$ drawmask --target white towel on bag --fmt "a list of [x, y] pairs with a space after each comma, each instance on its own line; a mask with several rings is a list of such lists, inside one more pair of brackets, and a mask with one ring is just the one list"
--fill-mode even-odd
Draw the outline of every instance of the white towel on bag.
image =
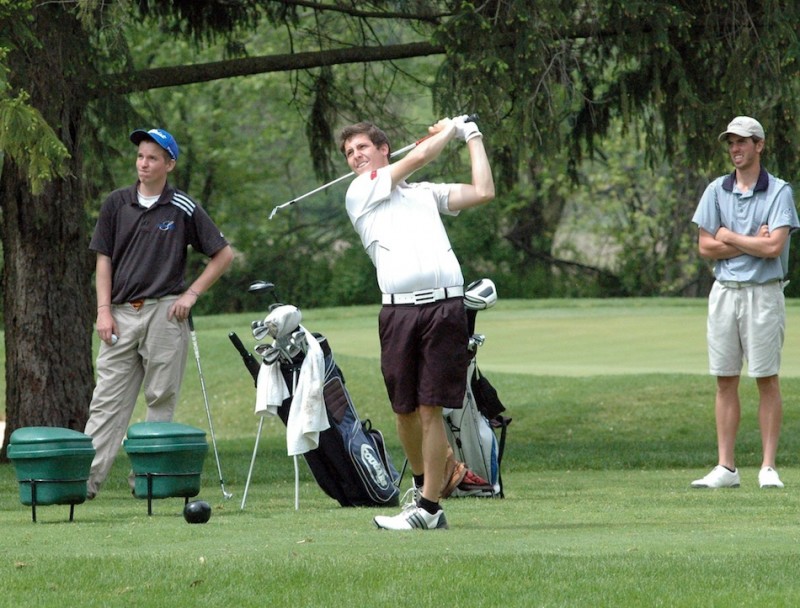
[[290, 396], [285, 380], [280, 370], [280, 364], [277, 362], [267, 365], [262, 363], [259, 372], [257, 380], [257, 389], [255, 410], [255, 414], [260, 416], [267, 415], [277, 415], [277, 411], [285, 399]]
[[319, 444], [319, 433], [330, 428], [323, 397], [324, 375], [324, 357], [321, 346], [313, 334], [300, 325], [300, 329], [306, 333], [307, 350], [299, 374], [287, 422], [287, 445], [288, 455], [295, 456], [317, 448]]

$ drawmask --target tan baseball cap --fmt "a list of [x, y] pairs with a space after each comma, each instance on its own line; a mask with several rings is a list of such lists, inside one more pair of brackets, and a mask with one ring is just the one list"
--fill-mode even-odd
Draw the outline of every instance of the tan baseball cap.
[[763, 140], [765, 136], [762, 125], [755, 119], [747, 116], [736, 116], [728, 125], [727, 130], [720, 134], [718, 138], [721, 142], [730, 134], [734, 134], [743, 137], [756, 137]]

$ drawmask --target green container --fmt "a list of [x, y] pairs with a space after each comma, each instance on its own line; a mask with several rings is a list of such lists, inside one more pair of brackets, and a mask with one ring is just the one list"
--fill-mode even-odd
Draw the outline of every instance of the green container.
[[[204, 431], [190, 426], [171, 422], [143, 422], [130, 426], [123, 444], [131, 462], [135, 478], [134, 497], [143, 498], [191, 497], [200, 493], [200, 478], [208, 448]], [[151, 493], [148, 492], [148, 483], [152, 484]]]
[[24, 427], [14, 431], [10, 438], [7, 453], [9, 459], [13, 462], [19, 486], [21, 502], [25, 505], [33, 505], [33, 486], [35, 485], [36, 505], [67, 504], [79, 504], [85, 502], [87, 495], [87, 481], [95, 453], [91, 438], [83, 433], [71, 429], [55, 427]]

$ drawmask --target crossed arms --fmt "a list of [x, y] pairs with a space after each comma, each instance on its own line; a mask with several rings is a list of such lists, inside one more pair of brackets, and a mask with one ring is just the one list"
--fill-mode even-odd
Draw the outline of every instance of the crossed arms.
[[724, 227], [720, 227], [715, 236], [703, 229], [699, 229], [698, 245], [701, 256], [714, 260], [729, 259], [744, 254], [762, 258], [776, 258], [781, 254], [789, 234], [789, 226], [780, 227], [770, 232], [767, 225], [762, 225], [756, 235], [750, 236], [738, 234]]

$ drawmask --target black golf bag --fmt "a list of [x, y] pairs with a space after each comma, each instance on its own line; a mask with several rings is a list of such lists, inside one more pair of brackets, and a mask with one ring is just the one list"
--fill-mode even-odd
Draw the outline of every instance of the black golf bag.
[[[400, 476], [395, 468], [385, 447], [383, 436], [377, 429], [372, 428], [370, 420], [360, 420], [347, 390], [342, 372], [336, 364], [328, 342], [324, 335], [314, 334], [322, 349], [325, 367], [323, 397], [330, 428], [319, 434], [319, 446], [303, 455], [313, 476], [322, 490], [344, 507], [359, 506], [397, 506], [399, 502], [399, 491], [396, 484]], [[262, 363], [246, 350], [235, 332], [228, 336], [241, 355], [248, 370], [256, 383]], [[293, 379], [304, 361], [304, 353], [300, 352], [289, 361], [281, 357], [279, 365], [287, 387], [293, 387]], [[287, 424], [292, 398], [291, 394], [278, 409], [278, 417]]]

